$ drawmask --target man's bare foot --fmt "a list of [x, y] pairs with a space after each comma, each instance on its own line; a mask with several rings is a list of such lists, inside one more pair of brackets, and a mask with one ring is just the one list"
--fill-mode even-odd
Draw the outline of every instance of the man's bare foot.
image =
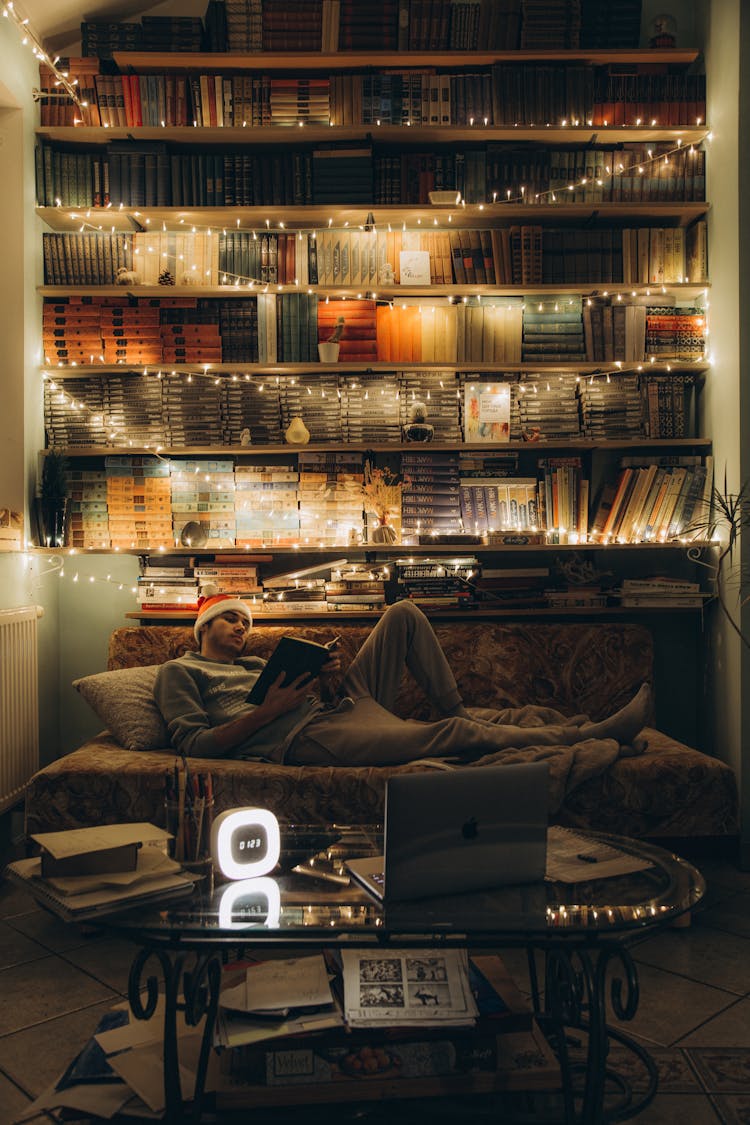
[[622, 744], [633, 745], [646, 723], [651, 704], [651, 691], [649, 685], [644, 683], [630, 702], [611, 716], [600, 722], [586, 725], [581, 728], [581, 734], [586, 738], [614, 738]]

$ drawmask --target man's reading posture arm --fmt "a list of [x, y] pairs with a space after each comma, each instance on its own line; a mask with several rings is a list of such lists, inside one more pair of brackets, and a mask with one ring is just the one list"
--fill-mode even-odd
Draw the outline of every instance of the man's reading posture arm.
[[[569, 719], [550, 709], [540, 711], [534, 726], [515, 726], [508, 722], [508, 712], [485, 710], [472, 714], [464, 706], [453, 674], [428, 619], [412, 603], [399, 602], [389, 608], [366, 639], [333, 696], [331, 682], [341, 668], [335, 655], [324, 665], [320, 677], [322, 703], [308, 694], [310, 681], [300, 678], [282, 687], [282, 676], [271, 686], [262, 705], [252, 706], [246, 700], [266, 661], [242, 654], [253, 621], [247, 604], [220, 594], [202, 603], [194, 628], [200, 650], [164, 664], [157, 675], [155, 696], [177, 750], [188, 755], [203, 757], [257, 758], [293, 764], [355, 765], [396, 765], [427, 757], [476, 757], [499, 750], [536, 745], [571, 745], [587, 738], [614, 739], [622, 745], [636, 745], [649, 708], [649, 689], [645, 684], [628, 705], [603, 722], [591, 723], [584, 715]], [[401, 719], [393, 713], [404, 667], [408, 669], [442, 717], [430, 722]]]

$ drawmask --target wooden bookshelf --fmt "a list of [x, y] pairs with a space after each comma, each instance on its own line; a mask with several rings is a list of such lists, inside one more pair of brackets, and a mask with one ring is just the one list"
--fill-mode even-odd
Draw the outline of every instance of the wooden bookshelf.
[[[264, 233], [369, 227], [431, 231], [493, 229], [510, 223], [571, 231], [592, 228], [687, 228], [710, 213], [710, 203], [659, 199], [639, 202], [474, 203], [448, 207], [398, 204], [330, 204], [187, 207], [38, 207], [39, 216], [51, 232], [185, 232], [195, 228]], [[39, 140], [100, 150], [111, 141], [157, 141], [195, 151], [266, 150], [278, 164], [281, 147], [308, 150], [316, 146], [360, 143], [396, 153], [492, 144], [547, 149], [664, 142], [663, 147], [699, 145], [707, 136], [706, 125], [616, 126], [556, 122], [515, 127], [476, 123], [472, 125], [320, 124], [210, 127], [42, 126], [36, 130]], [[115, 51], [114, 60], [122, 74], [294, 75], [314, 71], [320, 75], [442, 68], [447, 73], [502, 64], [689, 67], [700, 57], [697, 49], [594, 50], [261, 52], [237, 53]], [[337, 440], [297, 446], [282, 443], [164, 447], [151, 444], [70, 446], [68, 456], [85, 461], [113, 455], [158, 455], [163, 458], [225, 458], [241, 464], [258, 457], [289, 457], [305, 451], [396, 454], [424, 450], [431, 452], [519, 453], [521, 466], [546, 455], [583, 457], [592, 519], [596, 506], [596, 489], [622, 456], [711, 455], [708, 438], [575, 439], [479, 444], [437, 440], [429, 444]], [[686, 358], [663, 361], [414, 362], [397, 360], [324, 363], [255, 362], [47, 365], [44, 373], [61, 382], [102, 375], [208, 372], [216, 376], [317, 376], [444, 371], [519, 378], [565, 373], [583, 376], [629, 374], [652, 375], [689, 374], [699, 387], [710, 366], [707, 360]], [[663, 294], [672, 294], [681, 304], [700, 303], [710, 284], [637, 285], [628, 283], [578, 282], [571, 284], [463, 284], [303, 286], [321, 299], [368, 298], [398, 304], [399, 298], [540, 297], [567, 294], [578, 297], [650, 296], [657, 306]], [[669, 569], [686, 550], [685, 543], [572, 544], [484, 544], [312, 546], [303, 538], [297, 547], [263, 547], [282, 561], [306, 554], [329, 559], [337, 553], [363, 559], [475, 553], [483, 556], [583, 552], [600, 560], [602, 551], [644, 552]], [[41, 297], [196, 298], [245, 299], [266, 289], [264, 282], [251, 285], [41, 285]], [[432, 610], [446, 617], [480, 613], [484, 616], [637, 616], [645, 611], [609, 605], [605, 608], [523, 610]], [[268, 282], [267, 292], [279, 294], [301, 292], [296, 284]], [[698, 194], [697, 184], [684, 174], [683, 195]], [[304, 616], [262, 614], [265, 620], [302, 620]], [[692, 613], [696, 610], [655, 607], [650, 613]], [[186, 553], [135, 548], [133, 554]], [[589, 258], [589, 276], [601, 275]], [[206, 556], [233, 550], [205, 549]], [[235, 547], [239, 559], [249, 552]], [[699, 551], [709, 544], [690, 543]]]

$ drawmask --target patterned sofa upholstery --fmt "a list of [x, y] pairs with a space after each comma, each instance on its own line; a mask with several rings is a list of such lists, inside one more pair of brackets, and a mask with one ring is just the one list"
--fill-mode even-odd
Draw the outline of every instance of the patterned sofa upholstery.
[[[434, 625], [468, 705], [514, 707], [530, 703], [599, 719], [628, 701], [643, 681], [653, 681], [652, 639], [647, 629], [632, 623], [502, 623], [481, 620], [469, 622], [438, 622]], [[555, 820], [564, 824], [650, 838], [735, 835], [738, 830], [738, 803], [735, 776], [728, 766], [653, 729], [648, 729], [648, 749], [640, 756], [620, 758], [603, 773], [584, 782], [569, 795]], [[172, 752], [165, 748], [137, 751], [125, 749], [106, 731], [77, 750], [51, 763], [32, 778], [26, 796], [26, 830], [30, 833], [108, 822], [149, 820], [161, 823], [165, 773], [173, 763]], [[195, 767], [212, 770], [217, 811], [250, 803], [268, 807], [289, 823], [372, 823], [382, 820], [385, 780], [395, 772], [419, 770], [424, 766], [348, 768], [280, 766], [261, 762], [216, 761], [199, 763]], [[111, 635], [108, 666], [112, 670], [157, 665], [195, 647], [191, 627], [153, 625], [119, 628]], [[281, 634], [292, 631], [309, 639], [330, 640], [332, 625], [326, 624], [273, 625], [256, 622], [247, 648], [267, 657]], [[366, 624], [335, 619], [344, 667], [370, 631]], [[429, 718], [429, 705], [413, 681], [404, 679], [397, 709], [404, 717]]]

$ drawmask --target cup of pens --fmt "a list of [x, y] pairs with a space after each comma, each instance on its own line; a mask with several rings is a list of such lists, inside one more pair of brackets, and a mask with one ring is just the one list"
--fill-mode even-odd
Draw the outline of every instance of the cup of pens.
[[166, 775], [164, 807], [164, 826], [172, 836], [169, 845], [170, 856], [181, 863], [184, 870], [192, 874], [205, 877], [213, 882], [213, 867], [210, 852], [210, 845], [214, 806], [212, 779], [210, 774], [189, 771], [186, 764], [181, 763]]

